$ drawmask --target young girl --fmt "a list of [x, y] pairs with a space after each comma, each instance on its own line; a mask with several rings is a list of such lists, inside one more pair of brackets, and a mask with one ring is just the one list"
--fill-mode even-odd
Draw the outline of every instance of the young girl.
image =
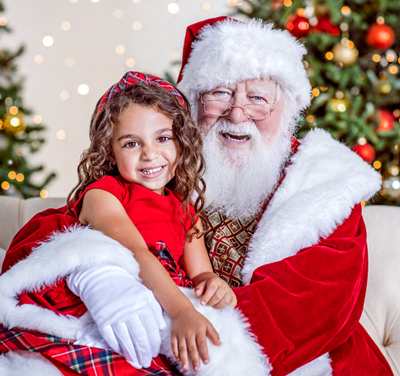
[[[70, 194], [68, 200], [73, 197], [73, 206], [69, 206], [81, 223], [101, 231], [131, 250], [139, 264], [142, 281], [152, 292], [172, 321], [171, 346], [176, 359], [181, 361], [184, 370], [189, 369], [189, 354], [195, 370], [199, 369], [200, 359], [206, 364], [209, 360], [205, 337], [210, 338], [215, 345], [220, 345], [218, 333], [207, 319], [195, 310], [192, 304], [177, 287], [193, 284], [197, 297], [202, 295], [201, 304], [207, 304], [217, 308], [236, 305], [235, 295], [224, 281], [214, 274], [204, 243], [201, 211], [204, 198], [204, 183], [201, 177], [204, 169], [204, 161], [201, 153], [202, 145], [201, 135], [190, 116], [190, 112], [181, 94], [167, 82], [158, 78], [130, 71], [101, 98], [92, 117], [90, 129], [91, 146], [83, 153], [78, 169], [79, 183]], [[189, 203], [194, 194], [198, 197], [193, 208]], [[180, 263], [190, 281], [185, 279]], [[176, 190], [167, 189], [166, 184]]]

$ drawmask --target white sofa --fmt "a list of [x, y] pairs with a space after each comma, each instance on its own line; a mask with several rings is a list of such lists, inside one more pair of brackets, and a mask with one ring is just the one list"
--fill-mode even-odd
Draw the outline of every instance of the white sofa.
[[[369, 260], [369, 277], [365, 307], [361, 322], [371, 336], [378, 345], [390, 364], [396, 376], [400, 376], [400, 229], [400, 208], [385, 206], [368, 206], [364, 208], [363, 214], [368, 232]], [[0, 196], [0, 248], [7, 249], [15, 233], [36, 213], [50, 207], [59, 207], [65, 205], [65, 199], [57, 198], [50, 198], [46, 199], [36, 198], [22, 200], [15, 198]], [[0, 264], [3, 258], [0, 253]]]

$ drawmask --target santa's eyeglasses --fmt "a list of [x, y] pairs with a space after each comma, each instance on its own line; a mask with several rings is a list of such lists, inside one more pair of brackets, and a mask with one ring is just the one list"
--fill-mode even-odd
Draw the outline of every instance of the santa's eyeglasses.
[[[277, 104], [280, 100], [270, 103], [265, 102], [261, 104], [250, 103], [243, 106], [232, 105], [229, 101], [231, 98], [231, 96], [225, 96], [219, 91], [214, 92], [206, 93], [201, 94], [200, 98], [204, 108], [205, 113], [215, 116], [226, 116], [230, 114], [233, 108], [241, 108], [243, 111], [245, 117], [252, 120], [264, 120], [270, 117]], [[248, 99], [251, 101], [260, 101], [256, 95], [255, 97]]]

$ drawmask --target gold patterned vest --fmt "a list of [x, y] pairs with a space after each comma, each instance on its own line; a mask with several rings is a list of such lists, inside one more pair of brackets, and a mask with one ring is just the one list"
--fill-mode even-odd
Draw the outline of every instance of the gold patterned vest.
[[231, 288], [237, 287], [242, 285], [242, 281], [241, 273], [248, 248], [249, 241], [257, 226], [257, 218], [251, 219], [247, 221], [229, 219], [223, 214], [217, 211], [207, 212], [207, 225], [205, 231], [205, 242], [215, 273], [228, 283]]

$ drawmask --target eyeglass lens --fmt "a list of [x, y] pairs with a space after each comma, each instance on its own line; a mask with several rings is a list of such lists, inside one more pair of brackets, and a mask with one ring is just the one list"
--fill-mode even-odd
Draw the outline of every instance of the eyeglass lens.
[[270, 106], [263, 106], [259, 105], [247, 104], [243, 107], [237, 106], [232, 107], [229, 102], [218, 101], [214, 101], [206, 100], [204, 103], [204, 111], [209, 114], [219, 116], [226, 116], [230, 113], [232, 108], [237, 107], [242, 108], [246, 117], [253, 119], [264, 119], [269, 117], [271, 112]]

